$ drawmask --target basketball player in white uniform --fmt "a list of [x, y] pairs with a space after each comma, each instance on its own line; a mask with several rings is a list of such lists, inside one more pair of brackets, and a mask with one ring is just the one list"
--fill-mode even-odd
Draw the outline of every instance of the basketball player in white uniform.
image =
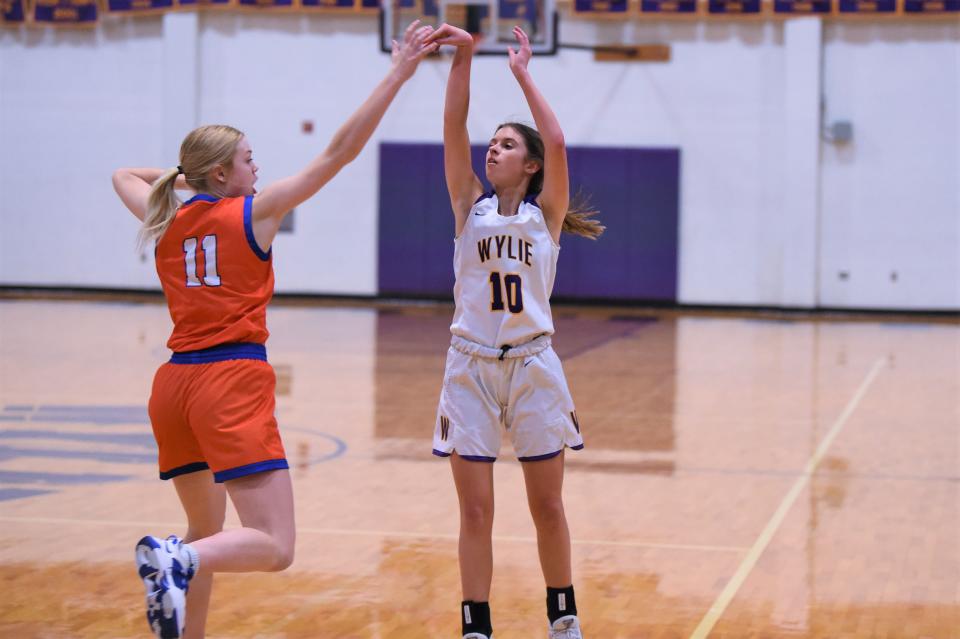
[[583, 448], [578, 421], [561, 365], [550, 344], [554, 328], [549, 304], [562, 229], [595, 238], [604, 228], [586, 212], [569, 211], [569, 183], [564, 138], [556, 118], [526, 69], [532, 54], [526, 33], [515, 27], [519, 51], [510, 50], [510, 68], [523, 91], [539, 131], [518, 123], [502, 124], [492, 137], [486, 157], [486, 176], [493, 190], [486, 193], [472, 169], [466, 124], [473, 39], [466, 31], [444, 24], [428, 40], [456, 47], [447, 87], [444, 120], [445, 175], [456, 222], [454, 295], [456, 307], [433, 444], [434, 454], [450, 458], [459, 499], [461, 519], [459, 553], [463, 598], [461, 609], [463, 639], [491, 639], [492, 627], [488, 601], [492, 576], [493, 464], [500, 450], [502, 432], [506, 432], [523, 467], [529, 503], [537, 530], [539, 556], [547, 588], [548, 636], [552, 639], [578, 639], [582, 637], [572, 585], [570, 539], [561, 497], [565, 448]]

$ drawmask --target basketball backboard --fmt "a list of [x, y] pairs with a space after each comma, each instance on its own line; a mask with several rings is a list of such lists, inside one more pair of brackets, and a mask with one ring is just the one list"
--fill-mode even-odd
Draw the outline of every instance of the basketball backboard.
[[520, 26], [529, 36], [534, 54], [551, 55], [556, 53], [557, 17], [555, 0], [382, 0], [380, 14], [380, 46], [382, 51], [390, 53], [392, 40], [400, 40], [407, 25], [415, 19], [420, 19], [422, 23], [436, 26], [447, 23], [460, 27], [475, 35], [477, 42], [475, 53], [506, 55], [509, 46], [516, 48], [516, 41], [512, 33], [513, 26]]

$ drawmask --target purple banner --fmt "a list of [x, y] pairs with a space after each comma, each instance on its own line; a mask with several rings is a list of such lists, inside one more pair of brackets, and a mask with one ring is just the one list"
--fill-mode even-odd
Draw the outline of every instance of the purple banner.
[[97, 6], [97, 0], [35, 0], [32, 11], [32, 22], [36, 24], [51, 25], [92, 26], [96, 23], [98, 15]]
[[760, 0], [709, 0], [708, 7], [709, 14], [753, 14], [760, 13], [761, 9], [761, 4]]
[[178, 0], [178, 6], [185, 8], [232, 8], [236, 5], [235, 0]]
[[174, 7], [174, 0], [107, 0], [106, 5], [106, 9], [108, 13], [119, 14], [144, 14], [168, 10]]
[[807, 14], [830, 13], [832, 8], [832, 0], [774, 0], [774, 9], [775, 13], [801, 14]]
[[675, 14], [684, 13], [695, 13], [697, 10], [697, 0], [641, 0], [641, 9], [643, 13]]
[[628, 6], [627, 0], [575, 0], [574, 7], [575, 13], [610, 14], [615, 14], [626, 13]]
[[839, 0], [839, 11], [842, 13], [893, 13], [896, 11], [896, 0]]
[[908, 13], [923, 13], [932, 14], [952, 12], [960, 12], [960, 0], [905, 0], [904, 11]]
[[0, 24], [13, 25], [23, 24], [26, 18], [25, 5], [25, 0], [0, 0]]
[[308, 9], [323, 9], [346, 10], [356, 10], [356, 0], [300, 0], [301, 7]]

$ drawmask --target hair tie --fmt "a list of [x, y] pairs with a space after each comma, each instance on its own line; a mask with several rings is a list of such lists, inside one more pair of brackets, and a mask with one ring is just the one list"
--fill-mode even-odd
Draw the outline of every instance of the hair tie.
[[182, 166], [178, 165], [177, 168], [178, 174], [184, 174], [184, 170], [183, 170]]

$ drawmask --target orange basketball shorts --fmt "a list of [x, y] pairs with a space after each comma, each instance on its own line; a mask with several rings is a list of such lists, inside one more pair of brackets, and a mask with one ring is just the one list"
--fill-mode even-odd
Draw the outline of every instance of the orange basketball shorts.
[[232, 359], [202, 363], [175, 363], [175, 358], [159, 368], [155, 376], [149, 403], [149, 413], [154, 434], [158, 445], [160, 478], [165, 479], [210, 468], [217, 483], [273, 469], [287, 469], [288, 465], [274, 414], [276, 378], [272, 366], [264, 359]]

